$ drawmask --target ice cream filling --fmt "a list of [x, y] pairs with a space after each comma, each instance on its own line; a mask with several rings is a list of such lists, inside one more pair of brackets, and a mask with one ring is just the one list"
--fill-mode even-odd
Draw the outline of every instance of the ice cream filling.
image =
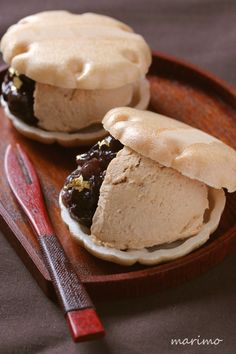
[[14, 115], [19, 118], [26, 123], [30, 125], [36, 126], [39, 120], [35, 117], [33, 108], [34, 100], [33, 96], [35, 87], [35, 82], [26, 76], [18, 73], [17, 71], [10, 67], [4, 78], [1, 89], [3, 99], [7, 104], [10, 112]]
[[[129, 105], [136, 91], [135, 84], [128, 84], [124, 86], [112, 89], [103, 90], [103, 89], [92, 90], [78, 89], [71, 89], [63, 88], [37, 82], [35, 87], [34, 98], [34, 111], [36, 116], [39, 120], [38, 126], [42, 129], [50, 131], [73, 133], [94, 124], [100, 124], [104, 116], [111, 108]], [[137, 88], [139, 92], [139, 84]]]
[[110, 109], [120, 106], [138, 106], [140, 103], [142, 108], [146, 107], [147, 103], [141, 101], [143, 99], [148, 101], [149, 97], [149, 89], [146, 78], [142, 78], [136, 82], [125, 85], [117, 88], [106, 90], [102, 89], [98, 90], [68, 89], [54, 86], [33, 81], [24, 75], [19, 74], [15, 69], [9, 68], [5, 76], [2, 86], [2, 97], [7, 105], [10, 112], [25, 123], [31, 126], [35, 126], [45, 131], [52, 132], [59, 132], [71, 134], [79, 132], [88, 127], [100, 125], [102, 129], [101, 121], [104, 116]]
[[91, 230], [91, 236], [95, 243], [118, 249], [140, 249], [169, 243], [195, 235], [200, 231], [206, 221], [206, 214], [209, 207], [208, 192], [208, 186], [200, 181], [188, 178], [172, 168], [166, 167], [144, 156], [125, 146], [110, 163], [107, 169], [105, 177], [100, 189], [98, 205], [94, 215]]
[[108, 137], [94, 145], [88, 152], [77, 156], [77, 169], [68, 176], [62, 190], [62, 201], [69, 211], [71, 216], [85, 226], [90, 227], [92, 223], [92, 219], [97, 207], [99, 197], [100, 189], [106, 173], [106, 170], [109, 164], [123, 146], [119, 141], [108, 135]]
[[71, 217], [75, 219], [81, 224], [91, 228], [91, 235], [95, 243], [119, 249], [138, 249], [143, 248], [187, 238], [198, 233], [202, 227], [209, 207], [208, 188], [205, 184], [182, 175], [178, 171], [164, 166], [141, 155], [126, 147], [109, 135], [102, 141], [93, 146], [88, 152], [77, 156], [77, 169], [68, 176], [61, 194], [62, 202], [68, 210]]

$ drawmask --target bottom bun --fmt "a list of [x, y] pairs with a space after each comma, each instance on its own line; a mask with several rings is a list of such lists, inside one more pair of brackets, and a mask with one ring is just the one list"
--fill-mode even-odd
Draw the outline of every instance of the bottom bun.
[[61, 216], [63, 220], [69, 228], [71, 235], [84, 247], [93, 255], [101, 259], [123, 265], [132, 265], [137, 262], [146, 265], [153, 265], [168, 261], [170, 261], [185, 255], [207, 242], [211, 234], [214, 232], [218, 225], [225, 205], [225, 195], [223, 189], [217, 190], [218, 189], [209, 188], [209, 201], [210, 207], [207, 213], [206, 220], [202, 227], [201, 231], [197, 234], [185, 240], [179, 240], [169, 244], [165, 244], [148, 248], [144, 248], [140, 250], [128, 250], [124, 251], [96, 244], [93, 240], [93, 236], [89, 234], [89, 231], [70, 216], [69, 212], [62, 202], [60, 194], [59, 201], [61, 212]]
[[[13, 125], [20, 133], [28, 138], [47, 144], [57, 143], [63, 146], [72, 147], [72, 146], [89, 145], [95, 143], [100, 139], [102, 139], [108, 134], [103, 128], [102, 123], [93, 124], [88, 127], [82, 129], [75, 133], [68, 133], [48, 131], [42, 129], [38, 127], [28, 125], [14, 115], [10, 112], [7, 104], [1, 96], [1, 104], [5, 112], [5, 115], [11, 120]], [[137, 93], [135, 99], [133, 103], [133, 108], [139, 109], [143, 109], [147, 108], [150, 98], [150, 92], [149, 83], [146, 79], [142, 79], [140, 84], [136, 87]]]

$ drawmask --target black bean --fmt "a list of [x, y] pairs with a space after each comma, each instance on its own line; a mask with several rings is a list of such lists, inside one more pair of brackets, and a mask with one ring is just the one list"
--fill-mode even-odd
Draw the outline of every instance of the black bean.
[[[7, 71], [3, 81], [1, 89], [3, 98], [7, 103], [9, 109], [12, 114], [19, 118], [26, 123], [30, 125], [37, 125], [38, 119], [34, 115], [33, 107], [34, 99], [33, 95], [35, 87], [35, 81], [32, 80], [24, 75], [19, 75], [15, 72], [11, 72]], [[18, 87], [15, 86], [14, 81], [16, 78], [20, 82], [20, 86]]]
[[96, 144], [86, 153], [77, 156], [77, 160], [78, 168], [67, 177], [62, 193], [62, 201], [69, 211], [71, 216], [85, 226], [90, 227], [92, 223], [92, 219], [97, 207], [98, 200], [99, 198], [100, 188], [105, 176], [107, 168], [111, 160], [115, 157], [117, 153], [124, 146], [118, 141], [111, 136], [107, 136], [103, 141]]

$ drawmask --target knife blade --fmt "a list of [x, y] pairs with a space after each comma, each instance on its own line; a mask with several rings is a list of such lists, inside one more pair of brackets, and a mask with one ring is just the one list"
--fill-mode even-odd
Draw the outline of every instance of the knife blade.
[[64, 312], [72, 337], [74, 341], [83, 341], [102, 337], [105, 333], [104, 328], [98, 316], [90, 298], [87, 292], [69, 260], [66, 255], [62, 246], [55, 233], [47, 212], [37, 173], [32, 163], [26, 153], [20, 145], [16, 144], [15, 146], [9, 145], [5, 153], [4, 164], [6, 176], [11, 189], [20, 205], [29, 219], [38, 239], [44, 260], [52, 280], [60, 304]]

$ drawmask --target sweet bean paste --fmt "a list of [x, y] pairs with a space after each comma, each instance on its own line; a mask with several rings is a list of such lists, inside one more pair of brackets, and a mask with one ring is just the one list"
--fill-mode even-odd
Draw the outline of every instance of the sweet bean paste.
[[85, 226], [90, 227], [92, 223], [92, 219], [98, 203], [100, 188], [105, 176], [107, 168], [112, 159], [116, 157], [117, 152], [122, 149], [123, 145], [117, 140], [110, 135], [103, 140], [95, 145], [86, 153], [76, 156], [78, 168], [68, 176], [62, 191], [62, 202], [68, 209], [71, 216]]
[[34, 99], [33, 95], [35, 87], [35, 82], [26, 76], [18, 73], [17, 71], [10, 67], [4, 78], [1, 89], [3, 98], [5, 102], [7, 102], [9, 110], [12, 114], [19, 118], [26, 123], [30, 125], [37, 125], [38, 119], [34, 115], [33, 107]]

